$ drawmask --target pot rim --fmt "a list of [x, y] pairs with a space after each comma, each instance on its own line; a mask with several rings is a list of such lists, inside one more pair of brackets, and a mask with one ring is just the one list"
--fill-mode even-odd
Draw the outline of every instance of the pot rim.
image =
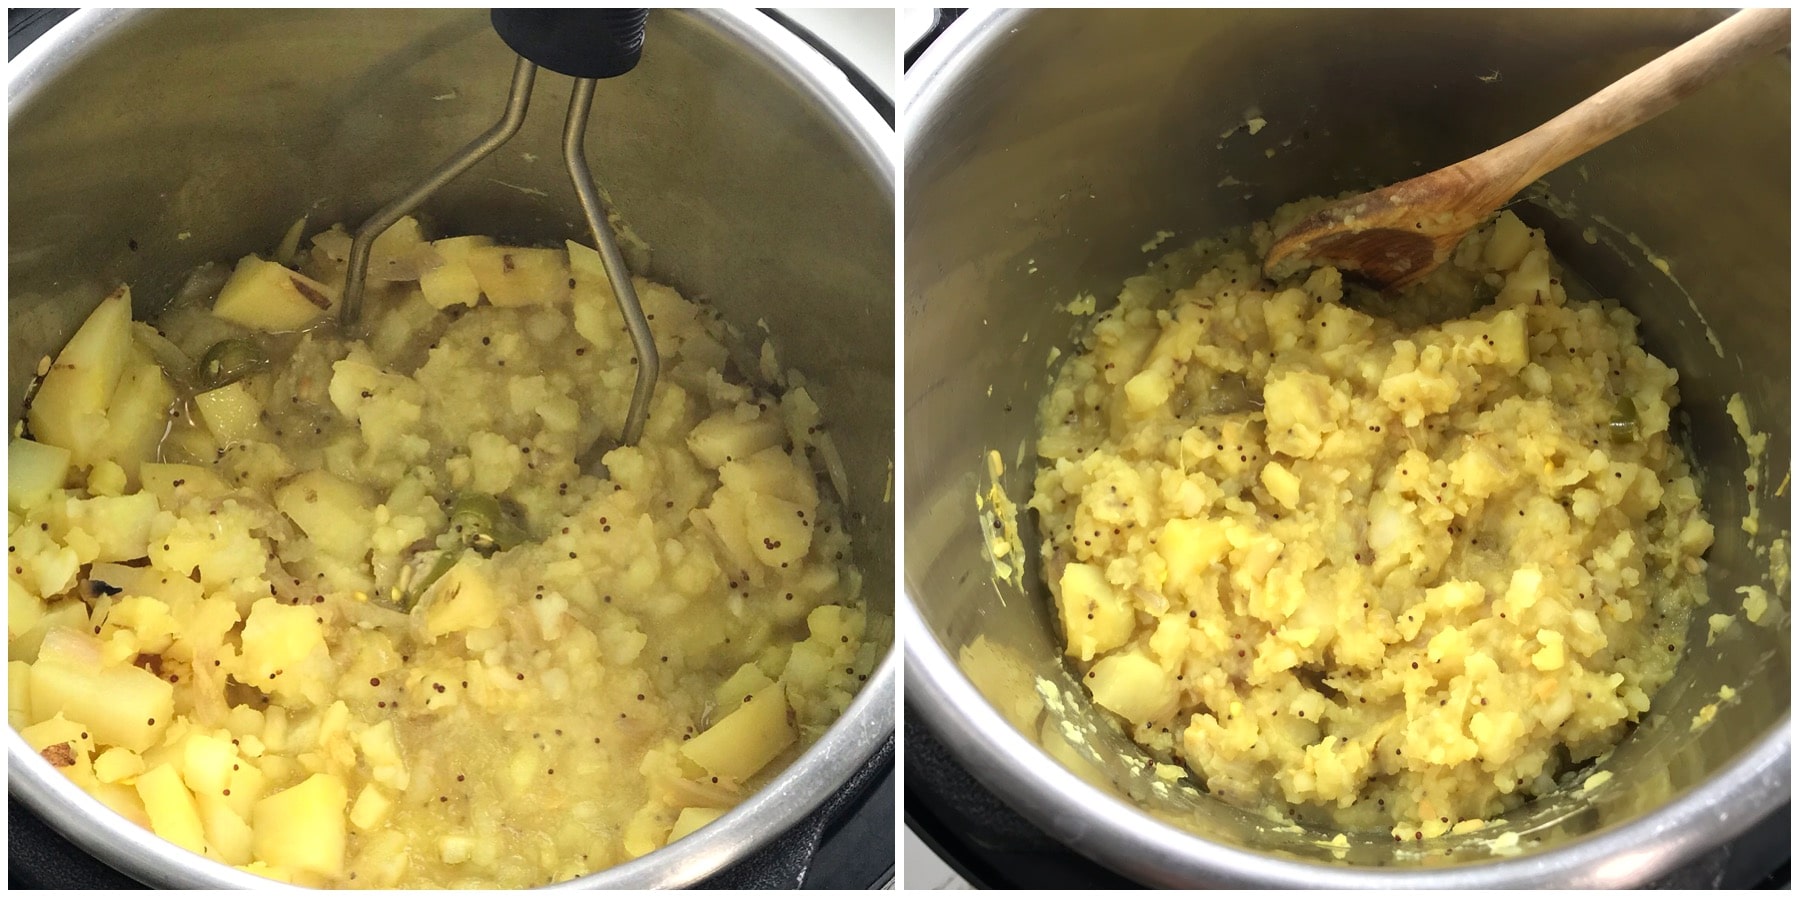
[[[843, 784], [892, 736], [899, 656], [893, 644], [843, 714], [822, 737], [769, 784], [711, 824], [676, 843], [639, 858], [547, 888], [595, 889], [680, 887], [699, 881], [752, 854], [807, 816], [838, 786]], [[6, 729], [9, 789], [59, 833], [100, 861], [142, 882], [180, 888], [294, 889], [293, 885], [255, 875], [190, 852], [125, 819], [49, 766], [12, 727]], [[765, 63], [815, 105], [852, 143], [853, 155], [893, 193], [895, 178], [894, 131], [830, 60], [768, 16], [754, 10], [708, 9], [681, 12]], [[165, 10], [83, 9], [68, 16], [23, 50], [8, 65], [9, 123], [45, 88], [136, 17]]]
[[[1074, 775], [1006, 721], [968, 679], [927, 624], [915, 601], [911, 575], [903, 575], [904, 586], [897, 599], [897, 636], [906, 648], [906, 706], [921, 715], [941, 743], [984, 785], [1054, 839], [1129, 877], [1156, 885], [1304, 889], [1487, 889], [1513, 887], [1631, 888], [1660, 875], [1737, 836], [1788, 801], [1791, 791], [1791, 711], [1781, 716], [1712, 775], [1653, 810], [1544, 850], [1512, 858], [1413, 869], [1325, 864], [1260, 853], [1203, 838], [1161, 820]], [[1024, 27], [1033, 10], [991, 9], [965, 12], [918, 58], [904, 80], [903, 137], [909, 171], [924, 148], [918, 137], [955, 103], [958, 83], [984, 62], [983, 53], [998, 37]]]

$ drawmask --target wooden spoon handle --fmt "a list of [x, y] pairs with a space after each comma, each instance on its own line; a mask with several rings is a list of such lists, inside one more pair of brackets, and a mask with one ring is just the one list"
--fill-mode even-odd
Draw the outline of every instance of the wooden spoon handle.
[[1658, 115], [1737, 66], [1789, 44], [1791, 9], [1753, 9], [1741, 11], [1615, 82], [1539, 127], [1467, 161], [1474, 175], [1484, 168], [1504, 201], [1549, 172]]

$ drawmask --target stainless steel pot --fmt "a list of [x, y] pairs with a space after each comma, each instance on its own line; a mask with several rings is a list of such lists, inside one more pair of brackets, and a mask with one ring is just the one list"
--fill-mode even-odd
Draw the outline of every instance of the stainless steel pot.
[[[19, 55], [9, 67], [10, 130], [9, 417], [16, 423], [36, 359], [57, 350], [112, 285], [130, 282], [142, 314], [170, 296], [188, 269], [266, 247], [302, 211], [317, 225], [358, 222], [498, 118], [514, 60], [479, 11], [189, 11], [78, 12]], [[600, 85], [588, 147], [595, 175], [633, 231], [653, 249], [633, 260], [634, 269], [710, 302], [747, 335], [763, 320], [784, 360], [804, 373], [832, 425], [848, 477], [848, 507], [875, 622], [891, 621], [893, 515], [887, 492], [893, 442], [893, 135], [829, 61], [760, 13], [657, 11], [650, 20], [642, 65], [629, 76]], [[771, 784], [704, 831], [645, 857], [568, 884], [583, 888], [676, 886], [691, 883], [750, 853], [821, 804], [892, 734], [896, 662], [891, 652], [835, 728]], [[445, 228], [536, 241], [583, 234], [585, 225], [560, 161], [560, 129], [570, 81], [544, 74], [524, 129], [505, 150], [449, 186], [426, 210]], [[76, 844], [139, 881], [170, 887], [270, 887], [270, 882], [188, 853], [115, 815], [53, 770], [8, 729], [10, 789]]]
[[[1340, 859], [1322, 833], [1282, 829], [1204, 795], [1157, 790], [1142, 769], [1143, 754], [1095, 709], [1063, 663], [1029, 518], [1020, 522], [1030, 555], [1023, 591], [993, 579], [972, 497], [987, 486], [986, 451], [998, 450], [1009, 465], [1000, 485], [1019, 502], [1031, 494], [1036, 405], [1051, 378], [1046, 348], [1067, 343], [1075, 323], [1056, 307], [1084, 291], [1109, 299], [1150, 260], [1139, 246], [1158, 229], [1176, 233], [1165, 249], [1267, 216], [1278, 204], [1310, 195], [1373, 187], [1453, 162], [1522, 132], [1724, 16], [1720, 11], [1056, 11], [975, 12], [956, 22], [910, 71], [902, 115], [905, 156], [905, 587], [899, 618], [907, 659], [907, 701], [973, 774], [1051, 836], [1130, 877], [1163, 885], [1322, 887], [1624, 886], [1644, 882], [1737, 835], [1790, 797], [1788, 575], [1772, 565], [1768, 545], [1789, 528], [1789, 500], [1772, 492], [1789, 470], [1789, 59], [1766, 59], [1547, 179], [1538, 192], [1573, 204], [1558, 216], [1540, 199], [1517, 207], [1572, 270], [1640, 315], [1646, 346], [1680, 371], [1682, 403], [1718, 539], [1709, 556], [1712, 603], [1697, 616], [1683, 670], [1656, 696], [1651, 713], [1604, 765], [1614, 778], [1587, 795], [1565, 790], [1515, 811], [1504, 828], [1521, 836], [1516, 856], [1494, 858], [1494, 833], [1400, 846], [1384, 833], [1354, 836]], [[1751, 542], [1736, 524], [1748, 511], [1744, 448], [1724, 410], [1729, 394], [1742, 392], [1756, 428], [1771, 434], [1756, 499], [1760, 538]], [[1734, 588], [1763, 584], [1780, 602], [1762, 626], [1746, 627]], [[1689, 725], [1722, 685], [1739, 692], [1708, 728]], [[1737, 612], [1739, 621], [1709, 647], [1705, 617]], [[1674, 278], [1657, 271], [1628, 234], [1669, 261]], [[1269, 123], [1254, 136], [1243, 126], [1254, 115]]]

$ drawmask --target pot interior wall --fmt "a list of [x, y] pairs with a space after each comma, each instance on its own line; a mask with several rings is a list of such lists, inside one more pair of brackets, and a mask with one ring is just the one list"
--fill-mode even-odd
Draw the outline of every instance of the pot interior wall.
[[[84, 11], [68, 24], [83, 35], [27, 68], [15, 61], [10, 77], [9, 418], [17, 423], [38, 359], [56, 352], [108, 290], [127, 282], [141, 317], [160, 308], [197, 265], [271, 250], [295, 218], [307, 214], [311, 232], [341, 221], [351, 228], [496, 121], [515, 60], [479, 10]], [[655, 10], [642, 63], [632, 74], [600, 84], [586, 146], [593, 172], [621, 220], [632, 269], [717, 307], [754, 355], [767, 334], [785, 368], [799, 371], [835, 435], [873, 639], [891, 642], [893, 563], [893, 174], [876, 136], [807, 80], [806, 66], [730, 14]], [[570, 79], [541, 71], [525, 128], [510, 143], [431, 199], [421, 214], [440, 234], [481, 233], [532, 244], [589, 241], [560, 152]], [[617, 887], [690, 882], [750, 852], [836, 791], [890, 730], [891, 664], [871, 678], [872, 705], [857, 706], [799, 763], [733, 813], [740, 830], [714, 832], [592, 878]], [[86, 797], [45, 810], [43, 798], [70, 785], [14, 742], [14, 789], [99, 856], [141, 878], [213, 887], [143, 835], [109, 835], [69, 812]]]
[[[1250, 849], [1331, 862], [1330, 833], [1284, 831], [1191, 789], [1158, 785], [1139, 751], [1089, 699], [1063, 662], [1049, 594], [1040, 577], [1035, 522], [1020, 516], [1028, 556], [1023, 591], [994, 580], [970, 497], [987, 488], [986, 451], [999, 450], [1009, 467], [999, 484], [1020, 504], [1032, 494], [1036, 404], [1055, 372], [1044, 359], [1084, 325], [1057, 308], [1083, 291], [1096, 293], [1104, 311], [1124, 280], [1151, 261], [1139, 246], [1162, 228], [1176, 233], [1161, 251], [1266, 217], [1280, 204], [1306, 196], [1365, 189], [1451, 163], [1522, 132], [1718, 20], [1721, 12], [1194, 11], [1027, 14], [949, 70], [945, 101], [908, 124], [906, 218], [906, 581], [926, 625], [979, 691], [1030, 740], [1079, 775], [1196, 834]], [[1529, 853], [1635, 818], [1705, 780], [1756, 741], [1787, 726], [1790, 660], [1786, 552], [1789, 500], [1773, 491], [1787, 476], [1789, 441], [1789, 63], [1785, 55], [1761, 61], [1550, 177], [1514, 208], [1528, 223], [1547, 229], [1552, 249], [1574, 275], [1639, 315], [1646, 347], [1680, 372], [1681, 403], [1717, 539], [1709, 557], [1710, 605], [1698, 613], [1681, 673], [1656, 697], [1651, 713], [1605, 765], [1616, 777], [1589, 796], [1563, 790], [1507, 817]], [[1351, 835], [1350, 864], [1449, 862], [1489, 857], [1493, 829], [1462, 839], [1398, 845], [1385, 833]], [[1756, 484], [1754, 541], [1737, 524], [1749, 513], [1745, 449], [1724, 409], [1731, 394], [1742, 393], [1755, 428], [1771, 435]], [[1778, 602], [1758, 627], [1744, 623], [1738, 586], [1763, 585]], [[1691, 732], [1689, 724], [1723, 685], [1739, 691], [1710, 727]], [[1706, 616], [1735, 613], [1738, 621], [1709, 646]], [[1669, 261], [1673, 278], [1650, 264], [1643, 246]], [[1255, 114], [1269, 123], [1254, 136], [1243, 125]], [[1090, 64], [1070, 65], [1071, 46]]]
[[[302, 213], [312, 228], [357, 223], [498, 119], [515, 60], [479, 11], [182, 11], [131, 18], [73, 59], [15, 109], [10, 122], [9, 417], [19, 419], [23, 393], [39, 358], [60, 346], [104, 293], [119, 282], [131, 284], [140, 316], [164, 304], [195, 265], [269, 250]], [[862, 563], [878, 607], [891, 610], [891, 558], [892, 519], [884, 497], [891, 458], [892, 315], [892, 190], [868, 151], [778, 67], [731, 43], [691, 14], [658, 10], [649, 24], [641, 67], [599, 86], [587, 146], [595, 177], [634, 237], [624, 238], [634, 270], [715, 305], [756, 350], [765, 323], [784, 365], [802, 372], [836, 432], [861, 539]], [[540, 71], [527, 124], [511, 143], [444, 189], [422, 212], [443, 233], [485, 233], [530, 243], [589, 242], [559, 149], [570, 79]]]

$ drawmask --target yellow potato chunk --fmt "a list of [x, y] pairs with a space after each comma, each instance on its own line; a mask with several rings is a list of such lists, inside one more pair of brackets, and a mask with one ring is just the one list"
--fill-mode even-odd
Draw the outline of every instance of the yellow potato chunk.
[[148, 749], [170, 724], [173, 714], [173, 685], [144, 670], [128, 665], [102, 667], [98, 641], [73, 630], [57, 629], [46, 635], [37, 662], [30, 667], [30, 691], [33, 719], [41, 721], [60, 714], [85, 724], [97, 743], [123, 747], [140, 753]]
[[371, 784], [363, 787], [349, 813], [350, 822], [360, 831], [368, 831], [377, 827], [385, 821], [394, 804], [378, 788]]
[[30, 695], [29, 691], [30, 663], [12, 659], [8, 664], [8, 670], [9, 722], [15, 730], [25, 727], [30, 722]]
[[[33, 625], [21, 634], [11, 637], [8, 648], [10, 660], [31, 663], [36, 661], [45, 638], [54, 631], [65, 630], [72, 634], [78, 634], [88, 629], [88, 611], [86, 605], [78, 599], [45, 603], [46, 609]], [[25, 673], [18, 683], [29, 684], [29, 673]]]
[[197, 395], [193, 399], [202, 421], [217, 443], [223, 446], [250, 440], [261, 440], [266, 436], [260, 420], [263, 409], [262, 405], [249, 391], [244, 382], [235, 382]]
[[1224, 559], [1231, 548], [1225, 524], [1203, 519], [1171, 519], [1163, 526], [1157, 546], [1159, 555], [1166, 561], [1170, 584], [1180, 585]]
[[700, 807], [686, 807], [680, 812], [668, 838], [668, 843], [672, 843], [712, 823], [725, 814], [728, 810]]
[[1497, 359], [1503, 370], [1510, 374], [1516, 374], [1531, 360], [1526, 323], [1523, 313], [1516, 309], [1508, 309], [1497, 313], [1488, 327], [1488, 333], [1493, 342]]
[[1269, 433], [1268, 445], [1271, 450], [1300, 458], [1311, 458], [1322, 446], [1324, 434], [1332, 428], [1340, 399], [1335, 397], [1329, 381], [1316, 373], [1296, 371], [1267, 381], [1264, 387], [1265, 413]]
[[129, 289], [121, 287], [98, 305], [57, 356], [49, 371], [45, 374], [26, 418], [36, 441], [67, 450], [76, 466], [85, 467], [96, 458], [107, 429], [106, 412], [127, 362], [131, 359], [131, 302]]
[[1144, 371], [1132, 377], [1124, 386], [1129, 409], [1134, 413], [1142, 414], [1159, 407], [1166, 403], [1173, 390], [1173, 382], [1169, 373], [1160, 367], [1155, 367]]
[[1129, 639], [1136, 624], [1135, 614], [1118, 596], [1098, 567], [1082, 563], [1069, 563], [1061, 577], [1058, 603], [1068, 643], [1068, 654], [1084, 661], [1117, 647]]
[[1530, 247], [1530, 231], [1512, 211], [1502, 211], [1495, 221], [1491, 237], [1483, 250], [1483, 261], [1491, 268], [1497, 270], [1509, 270], [1517, 266]]
[[145, 763], [140, 755], [122, 747], [112, 747], [99, 754], [94, 761], [94, 769], [96, 777], [100, 782], [115, 783], [136, 777], [145, 771]]
[[72, 455], [67, 449], [22, 438], [15, 437], [9, 446], [8, 474], [9, 508], [15, 511], [24, 511], [43, 501], [51, 492], [63, 488], [67, 480]]
[[173, 506], [177, 495], [183, 491], [208, 495], [222, 494], [229, 490], [228, 485], [211, 470], [196, 465], [147, 462], [140, 467], [139, 476], [143, 489], [154, 496], [166, 509]]
[[174, 388], [160, 366], [144, 352], [139, 350], [118, 381], [107, 412], [107, 431], [98, 453], [104, 458], [120, 466], [128, 476], [135, 477], [141, 462], [155, 458], [157, 447], [166, 432], [172, 404], [177, 400]]
[[232, 766], [238, 762], [237, 752], [229, 739], [193, 732], [185, 739], [180, 763], [183, 780], [193, 791], [204, 794], [218, 793], [228, 788]]
[[83, 787], [109, 808], [138, 826], [147, 830], [151, 829], [152, 825], [140, 796], [133, 786], [115, 783], [97, 783]]
[[242, 629], [240, 678], [265, 687], [286, 669], [298, 666], [314, 653], [315, 648], [324, 647], [324, 633], [313, 611], [307, 607], [284, 605], [271, 596], [254, 602]]
[[807, 509], [782, 499], [766, 495], [755, 495], [750, 497], [746, 507], [746, 521], [748, 526], [751, 552], [765, 565], [773, 568], [795, 563], [804, 558], [811, 545], [812, 531], [811, 520]]
[[375, 504], [370, 492], [362, 486], [345, 480], [325, 470], [316, 470], [302, 474], [275, 491], [276, 506], [297, 524], [320, 549], [346, 562], [360, 562], [369, 552], [373, 529], [370, 513]]
[[1143, 723], [1162, 718], [1171, 712], [1178, 698], [1173, 679], [1160, 665], [1138, 652], [1128, 652], [1105, 657], [1094, 664], [1087, 682], [1096, 703], [1134, 723]]
[[207, 844], [214, 855], [230, 865], [247, 865], [254, 857], [254, 831], [225, 796], [200, 793], [195, 798]]
[[43, 754], [57, 768], [66, 768], [75, 765], [93, 746], [92, 739], [83, 737], [87, 732], [84, 726], [59, 715], [20, 730], [20, 736], [33, 749]]
[[570, 296], [569, 269], [565, 252], [560, 250], [489, 246], [468, 248], [466, 261], [482, 292], [493, 305], [503, 307], [517, 307], [537, 305], [559, 305], [567, 302]]
[[165, 763], [146, 772], [137, 779], [135, 786], [150, 820], [152, 828], [157, 835], [195, 853], [205, 853], [208, 847], [202, 822], [193, 795], [184, 784], [173, 766]]
[[337, 775], [321, 773], [312, 775], [298, 785], [260, 800], [255, 806], [251, 822], [255, 836], [254, 847], [256, 856], [269, 864], [287, 869], [335, 878], [342, 874], [347, 833], [346, 807], [348, 803], [347, 788]]
[[9, 640], [14, 640], [29, 632], [42, 621], [47, 611], [47, 606], [44, 600], [16, 579], [9, 577], [8, 594], [8, 632]]
[[603, 351], [626, 339], [619, 329], [622, 318], [616, 308], [616, 297], [607, 275], [603, 261], [596, 250], [569, 240], [566, 244], [571, 275], [576, 283], [570, 294], [575, 330], [595, 347]]
[[798, 738], [788, 719], [789, 710], [783, 685], [775, 683], [756, 692], [737, 709], [683, 745], [681, 753], [711, 774], [741, 782], [755, 775]]
[[[266, 794], [268, 787], [268, 779], [260, 769], [253, 765], [239, 764], [238, 768], [229, 772], [229, 805], [240, 818], [247, 821], [252, 816], [255, 804]], [[257, 740], [253, 737], [246, 736], [239, 739], [247, 752]]]
[[474, 306], [480, 301], [481, 287], [468, 261], [469, 251], [475, 248], [492, 246], [491, 239], [479, 236], [460, 236], [433, 241], [430, 246], [442, 260], [442, 265], [424, 271], [419, 278], [419, 285], [426, 301], [434, 308], [443, 309], [453, 306]]
[[745, 459], [765, 449], [779, 445], [786, 434], [783, 424], [775, 419], [762, 417], [742, 418], [737, 410], [717, 413], [696, 425], [686, 438], [687, 445], [704, 466], [715, 469], [732, 460]]
[[1274, 499], [1290, 510], [1298, 508], [1300, 503], [1300, 479], [1288, 469], [1278, 462], [1270, 462], [1265, 465], [1260, 474], [1260, 481]]
[[424, 605], [425, 635], [430, 639], [457, 632], [490, 627], [498, 621], [500, 605], [493, 588], [475, 561], [465, 557], [442, 576], [432, 590]]
[[106, 562], [137, 559], [146, 556], [153, 521], [159, 510], [156, 498], [146, 492], [118, 497], [98, 497], [68, 501], [66, 507], [70, 524], [91, 536], [97, 544], [97, 554], [92, 558], [99, 562]]
[[745, 663], [715, 691], [715, 707], [721, 713], [728, 714], [742, 704], [745, 698], [773, 684], [774, 680], [767, 675], [754, 663]]
[[278, 264], [252, 255], [241, 259], [230, 277], [221, 289], [212, 311], [219, 318], [253, 329], [271, 332], [282, 332], [302, 330], [316, 323], [332, 310], [338, 299], [338, 290]]

